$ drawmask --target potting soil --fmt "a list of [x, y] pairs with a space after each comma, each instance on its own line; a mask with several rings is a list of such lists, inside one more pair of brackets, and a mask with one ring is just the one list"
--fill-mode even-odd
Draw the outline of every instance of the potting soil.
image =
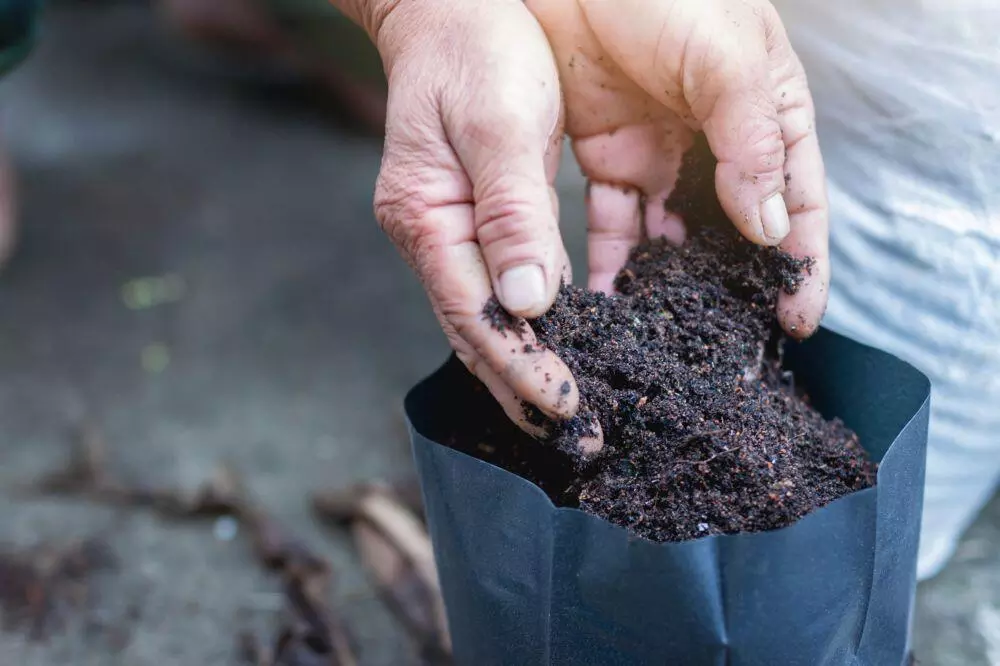
[[[839, 420], [825, 420], [795, 388], [794, 377], [780, 364], [785, 341], [774, 314], [780, 291], [795, 292], [810, 264], [772, 248], [759, 247], [740, 237], [696, 174], [705, 171], [695, 152], [687, 159], [680, 184], [668, 204], [701, 224], [689, 225], [689, 240], [680, 248], [661, 240], [647, 241], [635, 250], [616, 280], [617, 295], [610, 296], [563, 284], [553, 308], [530, 324], [540, 344], [554, 351], [570, 367], [580, 388], [581, 406], [576, 418], [556, 424], [528, 406], [529, 417], [551, 433], [543, 443], [525, 437], [501, 416], [491, 419], [457, 417], [452, 444], [537, 482], [559, 505], [576, 506], [655, 541], [677, 541], [713, 534], [759, 531], [781, 527], [844, 495], [871, 486], [875, 480], [875, 464], [868, 460], [855, 434]], [[597, 456], [581, 457], [576, 443], [582, 435], [591, 434], [598, 422], [606, 445]], [[494, 301], [483, 312], [499, 328], [518, 330]]]

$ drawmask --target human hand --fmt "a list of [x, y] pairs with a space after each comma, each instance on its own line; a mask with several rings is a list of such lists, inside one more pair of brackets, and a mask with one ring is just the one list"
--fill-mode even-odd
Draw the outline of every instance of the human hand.
[[580, 395], [569, 369], [551, 351], [540, 348], [526, 323], [516, 331], [498, 331], [484, 315], [484, 307], [494, 295], [509, 313], [525, 318], [540, 315], [553, 303], [561, 278], [568, 275], [568, 259], [557, 228], [557, 200], [553, 187], [563, 136], [561, 101], [556, 67], [546, 37], [528, 10], [518, 0], [412, 0], [408, 2], [372, 3], [376, 11], [360, 16], [383, 56], [389, 84], [385, 149], [375, 195], [376, 217], [423, 283], [441, 325], [458, 357], [483, 381], [514, 421], [533, 434], [541, 433], [525, 421], [521, 400], [531, 403], [551, 418], [567, 419], [576, 413]]
[[790, 334], [803, 339], [815, 331], [825, 309], [829, 282], [828, 215], [824, 169], [814, 125], [814, 110], [805, 75], [774, 8], [765, 0], [526, 0], [546, 32], [559, 66], [566, 106], [566, 125], [577, 159], [590, 182], [588, 201], [589, 235], [589, 278], [591, 288], [611, 291], [613, 279], [642, 235], [665, 236], [680, 243], [684, 236], [683, 220], [664, 206], [675, 183], [684, 152], [691, 146], [695, 131], [703, 131], [717, 161], [715, 187], [724, 210], [745, 237], [763, 245], [776, 245], [798, 257], [812, 257], [815, 263], [796, 295], [782, 294], [778, 306], [779, 321]]

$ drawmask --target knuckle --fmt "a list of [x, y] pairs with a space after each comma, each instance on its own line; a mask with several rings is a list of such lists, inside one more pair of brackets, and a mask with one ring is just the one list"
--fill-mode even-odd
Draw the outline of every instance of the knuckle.
[[783, 90], [778, 103], [778, 112], [782, 118], [783, 132], [783, 139], [787, 151], [792, 149], [803, 140], [815, 134], [816, 116], [813, 101], [806, 87], [795, 87], [785, 94]]
[[471, 374], [479, 377], [481, 369], [480, 366], [482, 362], [481, 358], [476, 354], [466, 342], [453, 333], [449, 338], [449, 342], [457, 357]]
[[512, 185], [499, 184], [487, 191], [477, 200], [476, 215], [477, 237], [484, 250], [491, 253], [499, 251], [512, 254], [518, 254], [520, 258], [529, 253], [537, 253], [545, 239], [551, 232], [546, 221], [539, 204], [515, 192], [517, 188]]
[[762, 175], [781, 170], [784, 164], [785, 148], [780, 127], [776, 119], [762, 116], [745, 121], [742, 133], [743, 138], [742, 143], [746, 147], [748, 160], [745, 168], [755, 175]]
[[377, 42], [382, 33], [383, 28], [387, 22], [396, 12], [402, 3], [402, 0], [386, 0], [380, 3], [375, 3], [371, 10], [364, 18], [363, 25], [366, 29], [369, 35], [373, 36]]
[[524, 125], [521, 121], [497, 109], [493, 109], [488, 114], [476, 113], [469, 110], [468, 113], [473, 116], [465, 122], [461, 132], [461, 139], [478, 148], [492, 152], [499, 152], [510, 146], [512, 142], [518, 141], [517, 136], [524, 137]]
[[524, 201], [501, 196], [480, 199], [477, 214], [478, 239], [485, 245], [502, 244], [522, 244], [535, 240], [535, 231], [529, 221], [531, 214], [531, 205]]
[[814, 114], [814, 107], [812, 98], [809, 92], [809, 84], [805, 71], [800, 67], [787, 66], [781, 69], [774, 82], [774, 86], [776, 93], [775, 103], [779, 113], [795, 109], [805, 110], [810, 116]]
[[[455, 336], [459, 340], [471, 350], [477, 352], [476, 356], [477, 360], [481, 358], [478, 354], [479, 350], [469, 342], [475, 340], [477, 334], [476, 325], [473, 319], [461, 313], [461, 308], [453, 307], [451, 312], [448, 312], [446, 308], [442, 304], [442, 311], [444, 315], [451, 323]], [[474, 368], [469, 368], [474, 374], [478, 374]]]
[[461, 118], [460, 139], [489, 151], [508, 151], [517, 146], [544, 146], [546, 137], [542, 137], [543, 118], [547, 115], [557, 116], [558, 105], [550, 115], [536, 104], [528, 103], [523, 94], [515, 90], [504, 91], [501, 83], [501, 89], [490, 95], [489, 101], [485, 105], [483, 99], [475, 96], [460, 103], [461, 113], [455, 116]]
[[429, 254], [438, 242], [436, 230], [430, 222], [429, 215], [432, 206], [419, 190], [399, 185], [399, 180], [390, 173], [384, 173], [379, 176], [375, 189], [374, 204], [375, 216], [381, 229], [399, 249], [408, 262], [416, 267], [420, 258]]
[[797, 86], [792, 90], [799, 90], [802, 92], [789, 92], [783, 95], [779, 95], [779, 100], [777, 105], [777, 109], [780, 114], [796, 114], [808, 121], [810, 125], [814, 122], [815, 116], [815, 111], [813, 102], [806, 88]]

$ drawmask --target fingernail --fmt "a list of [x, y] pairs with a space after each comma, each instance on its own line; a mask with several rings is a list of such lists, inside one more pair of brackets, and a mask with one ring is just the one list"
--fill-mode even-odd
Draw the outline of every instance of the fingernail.
[[507, 310], [513, 313], [522, 313], [535, 312], [543, 307], [546, 299], [546, 289], [544, 273], [539, 265], [529, 264], [509, 269], [500, 275], [499, 282], [500, 293], [498, 298]]
[[781, 241], [788, 235], [790, 228], [788, 211], [781, 193], [775, 193], [762, 203], [760, 209], [763, 232], [767, 239], [776, 243]]

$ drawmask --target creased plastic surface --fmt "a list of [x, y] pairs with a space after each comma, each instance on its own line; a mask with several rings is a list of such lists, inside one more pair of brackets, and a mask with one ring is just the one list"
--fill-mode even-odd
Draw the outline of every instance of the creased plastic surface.
[[1000, 264], [1000, 48], [1000, 5], [990, 0], [774, 0], [805, 68], [816, 107], [818, 133], [829, 179], [832, 283], [824, 326], [894, 354], [925, 372], [934, 386], [920, 564], [922, 578], [937, 573], [951, 555], [960, 536], [994, 492], [1000, 479]]
[[684, 543], [656, 544], [630, 536], [624, 529], [574, 509], [556, 508], [538, 487], [520, 477], [435, 442], [445, 438], [462, 367], [454, 358], [410, 392], [405, 403], [458, 664], [483, 666], [668, 664], [682, 666], [817, 666], [838, 665], [894, 666], [902, 663], [907, 652], [920, 523], [930, 384], [922, 374], [895, 358], [825, 330], [806, 343], [789, 349], [789, 363], [823, 414], [844, 418], [881, 465], [877, 487], [843, 497], [785, 529], [764, 533], [709, 537]]

